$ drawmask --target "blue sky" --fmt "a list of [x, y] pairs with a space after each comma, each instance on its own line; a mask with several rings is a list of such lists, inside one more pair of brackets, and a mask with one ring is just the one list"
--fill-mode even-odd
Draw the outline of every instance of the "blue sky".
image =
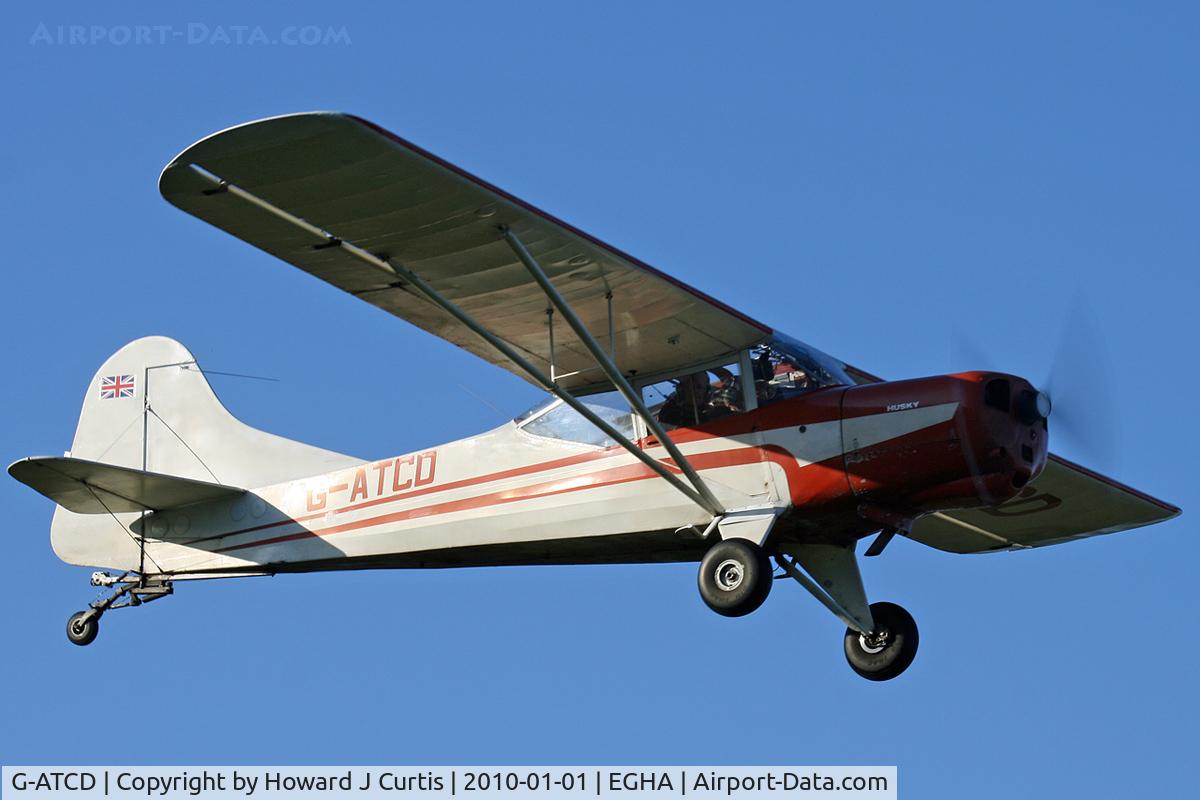
[[[151, 607], [107, 616], [97, 645], [74, 649], [62, 635], [65, 618], [95, 596], [85, 570], [60, 564], [47, 546], [51, 503], [4, 478], [6, 602], [0, 606], [0, 763], [692, 763], [899, 764], [902, 797], [1171, 796], [1188, 784], [1197, 709], [1194, 505], [1196, 288], [1200, 17], [1191, 3], [864, 3], [694, 4], [685, 14], [667, 3], [345, 4], [208, 3], [195, 8], [109, 3], [5, 4], [1, 55], [7, 87], [2, 145], [5, 290], [0, 296], [4, 363], [21, 384], [4, 393], [4, 460], [67, 449], [88, 378], [125, 341], [154, 332], [179, 338], [211, 369], [276, 376], [278, 383], [215, 378], [215, 390], [241, 419], [267, 430], [369, 458], [407, 452], [490, 428], [504, 418], [471, 393], [515, 414], [537, 397], [524, 383], [176, 211], [156, 194], [158, 170], [186, 144], [227, 125], [290, 111], [337, 108], [364, 116], [782, 330], [880, 375], [903, 378], [987, 365], [1042, 379], [1071, 308], [1083, 296], [1101, 336], [1118, 420], [1090, 433], [1119, 446], [1120, 459], [1096, 467], [1185, 508], [1184, 518], [1153, 528], [1035, 552], [962, 558], [899, 541], [863, 568], [871, 597], [903, 603], [922, 625], [921, 653], [908, 674], [879, 686], [854, 677], [841, 655], [841, 626], [796, 586], [779, 584], [764, 608], [743, 620], [723, 620], [702, 607], [691, 565], [332, 574], [190, 585]], [[349, 42], [309, 46], [225, 44], [216, 27], [259, 26], [269, 39], [306, 24], [347, 31]], [[37, 26], [100, 26], [96, 43], [47, 42]], [[120, 26], [169, 26], [185, 35], [122, 46]], [[1086, 443], [1054, 442], [1054, 450], [1088, 461]], [[105, 724], [134, 716], [150, 721], [130, 734]], [[992, 363], [966, 363], [960, 334]]]

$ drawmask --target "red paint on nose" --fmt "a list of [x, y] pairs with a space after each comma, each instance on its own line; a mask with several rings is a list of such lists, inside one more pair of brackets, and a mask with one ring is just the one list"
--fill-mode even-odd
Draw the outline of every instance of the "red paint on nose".
[[[871, 432], [878, 441], [858, 442], [846, 439], [845, 469], [852, 492], [864, 502], [914, 513], [959, 508], [996, 505], [1016, 495], [1045, 466], [1048, 432], [1045, 418], [1037, 416], [1031, 419], [1023, 399], [1037, 390], [1022, 378], [1001, 373], [971, 372], [854, 387], [845, 392], [842, 409], [844, 438], [859, 430]], [[869, 424], [854, 425], [857, 418], [873, 418]], [[899, 435], [887, 437], [889, 426]], [[921, 419], [932, 421], [921, 426]]]

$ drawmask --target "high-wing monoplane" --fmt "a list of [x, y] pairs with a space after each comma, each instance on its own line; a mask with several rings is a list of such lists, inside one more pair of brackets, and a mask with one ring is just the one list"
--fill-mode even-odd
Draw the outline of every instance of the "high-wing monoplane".
[[176, 581], [332, 570], [699, 561], [699, 595], [716, 613], [739, 617], [761, 606], [777, 577], [792, 577], [847, 626], [843, 650], [853, 670], [870, 680], [887, 680], [907, 669], [917, 651], [918, 627], [898, 604], [868, 602], [855, 555], [858, 541], [871, 538], [862, 555], [879, 556], [896, 534], [954, 554], [1032, 548], [1158, 523], [1180, 513], [1175, 507], [1050, 453], [1051, 397], [1022, 377], [988, 370], [886, 382], [771, 328], [361, 118], [335, 113], [307, 113], [259, 120], [213, 134], [182, 151], [161, 173], [160, 192], [173, 205], [365, 301], [512, 372], [548, 392], [548, 399], [494, 431], [371, 462], [264, 433], [237, 421], [217, 400], [196, 357], [175, 340], [152, 336], [126, 344], [103, 364], [88, 385], [72, 448], [62, 457], [31, 457], [10, 465], [10, 474], [56, 502], [50, 537], [56, 554], [67, 563], [102, 568], [91, 581], [112, 591], [67, 622], [69, 640], [83, 646], [95, 640], [103, 613], [171, 595]]

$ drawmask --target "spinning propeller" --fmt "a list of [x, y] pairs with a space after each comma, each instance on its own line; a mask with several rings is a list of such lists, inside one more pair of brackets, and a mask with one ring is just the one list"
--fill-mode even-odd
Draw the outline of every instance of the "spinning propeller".
[[[1048, 373], [1041, 381], [1030, 380], [1041, 390], [1016, 399], [1017, 411], [1027, 423], [1042, 418], [1047, 418], [1052, 444], [1078, 454], [1093, 465], [1112, 469], [1117, 461], [1118, 420], [1114, 404], [1114, 383], [1117, 379], [1105, 342], [1102, 328], [1083, 297], [1078, 297], [1064, 320]], [[1002, 370], [995, 365], [996, 359], [979, 347], [971, 337], [960, 331], [953, 338], [956, 365], [1021, 373], [1010, 365]]]

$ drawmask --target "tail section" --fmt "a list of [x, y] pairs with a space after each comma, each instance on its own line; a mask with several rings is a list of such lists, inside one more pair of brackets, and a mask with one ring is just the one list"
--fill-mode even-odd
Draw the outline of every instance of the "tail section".
[[[103, 365], [89, 383], [69, 458], [231, 487], [256, 488], [360, 464], [361, 460], [257, 430], [237, 420], [222, 406], [192, 354], [180, 343], [165, 337], [154, 336], [136, 340], [119, 349]], [[58, 507], [52, 526], [52, 544], [59, 557], [69, 563], [120, 569], [137, 569], [140, 549], [130, 527], [138, 514], [83, 515]]]
[[112, 355], [94, 376], [86, 394], [70, 455], [76, 458], [222, 484], [252, 488], [316, 474], [359, 463], [357, 459], [260, 431], [237, 420], [222, 406], [192, 354], [181, 344], [169, 338], [154, 336], [132, 341]]

